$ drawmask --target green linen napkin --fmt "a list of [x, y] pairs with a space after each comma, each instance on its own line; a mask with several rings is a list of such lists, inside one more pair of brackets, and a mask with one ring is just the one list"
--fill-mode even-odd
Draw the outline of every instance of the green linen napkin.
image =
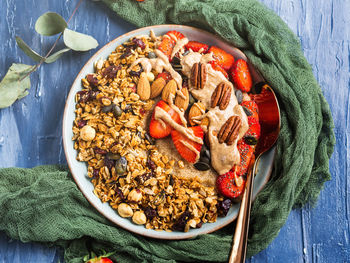
[[[302, 53], [299, 41], [287, 26], [277, 15], [255, 0], [213, 1], [185, 0], [154, 1], [150, 0], [140, 3], [133, 0], [102, 0], [122, 18], [139, 26], [169, 23], [193, 25], [216, 33], [243, 51], [277, 93], [281, 109], [282, 124], [272, 178], [254, 202], [252, 210], [248, 251], [248, 256], [252, 256], [265, 248], [277, 235], [293, 207], [301, 206], [310, 201], [315, 202], [325, 181], [330, 180], [329, 161], [335, 142], [333, 130], [334, 126], [329, 108], [313, 75], [312, 70]], [[42, 166], [31, 169], [9, 168], [0, 170], [0, 208], [2, 212], [0, 223], [0, 230], [4, 230], [8, 236], [25, 242], [34, 241], [56, 244], [65, 248], [65, 259], [69, 262], [81, 262], [81, 256], [87, 254], [87, 249], [97, 250], [102, 248], [118, 252], [114, 257], [118, 262], [165, 262], [186, 261], [190, 262], [219, 261], [227, 261], [232, 238], [233, 226], [229, 226], [214, 233], [183, 241], [163, 241], [137, 236], [113, 225], [97, 212], [86, 200], [77, 188], [66, 168], [59, 166]]]

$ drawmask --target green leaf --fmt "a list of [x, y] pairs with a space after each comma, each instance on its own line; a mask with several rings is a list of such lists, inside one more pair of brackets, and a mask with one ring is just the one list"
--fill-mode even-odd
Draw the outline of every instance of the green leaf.
[[23, 39], [18, 36], [16, 36], [16, 41], [18, 46], [21, 48], [24, 53], [35, 61], [37, 62], [41, 61], [41, 60], [43, 57], [29, 47], [23, 40]]
[[40, 16], [37, 20], [35, 25], [35, 29], [39, 34], [47, 36], [52, 36], [64, 31], [67, 26], [67, 24], [63, 17], [58, 14], [54, 12], [47, 12]]
[[13, 63], [4, 77], [0, 83], [0, 108], [5, 108], [10, 106], [18, 99], [20, 99], [28, 95], [28, 89], [30, 89], [30, 79], [29, 74], [25, 79], [21, 80], [25, 75], [29, 73], [34, 66]]
[[51, 63], [55, 61], [59, 58], [66, 52], [70, 51], [72, 49], [66, 48], [61, 50], [60, 50], [51, 55], [52, 56], [46, 57], [48, 58], [44, 61], [47, 63]]
[[64, 31], [63, 36], [64, 42], [66, 46], [76, 51], [87, 51], [95, 48], [98, 46], [98, 42], [92, 37], [88, 35], [77, 32], [74, 31], [67, 28]]

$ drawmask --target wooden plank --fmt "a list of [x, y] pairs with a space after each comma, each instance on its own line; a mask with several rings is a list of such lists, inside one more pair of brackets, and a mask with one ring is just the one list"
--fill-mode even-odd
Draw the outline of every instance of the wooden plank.
[[[350, 200], [349, 193], [350, 179], [348, 175], [350, 162], [349, 144], [350, 128], [349, 84], [350, 74], [349, 57], [350, 19], [348, 12], [350, 8], [350, 0], [319, 1], [315, 0], [261, 0], [270, 8], [280, 15], [283, 19], [300, 38], [303, 50], [314, 71], [315, 75], [321, 86], [324, 94], [331, 107], [335, 121], [337, 144], [331, 163], [332, 180], [326, 184], [315, 209], [308, 208], [293, 211], [278, 236], [266, 250], [253, 257], [249, 262], [350, 262], [349, 239], [349, 222]], [[0, 110], [0, 167], [16, 166], [29, 167], [41, 164], [66, 162], [61, 143], [61, 128], [64, 103], [71, 84], [82, 66], [95, 51], [84, 53], [69, 53], [53, 64], [44, 66], [32, 76], [32, 87], [28, 96], [8, 109]], [[9, 0], [0, 2], [0, 38], [3, 42], [0, 46], [0, 77], [4, 75], [8, 67], [14, 62], [32, 63], [15, 45], [14, 36], [19, 35], [32, 47], [38, 51], [47, 51], [54, 38], [44, 38], [34, 32], [34, 23], [41, 14], [49, 10], [60, 13], [63, 17], [68, 18], [77, 1], [41, 1], [39, 6], [36, 0]], [[100, 2], [84, 1], [69, 26], [72, 29], [91, 34], [100, 42], [99, 48], [122, 33], [132, 30], [135, 27], [118, 18]], [[61, 254], [56, 250], [43, 245], [9, 240], [4, 233], [0, 233], [0, 262], [56, 262]]]

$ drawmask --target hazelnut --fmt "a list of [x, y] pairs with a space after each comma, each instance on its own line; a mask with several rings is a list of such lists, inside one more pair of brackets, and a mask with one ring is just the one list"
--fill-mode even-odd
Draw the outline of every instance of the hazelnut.
[[128, 195], [128, 200], [137, 202], [141, 201], [142, 197], [142, 192], [138, 189], [133, 189]]
[[85, 125], [80, 131], [80, 135], [81, 139], [83, 139], [85, 141], [90, 141], [94, 139], [96, 134], [96, 133], [95, 129], [88, 125]]
[[126, 203], [122, 203], [120, 204], [119, 204], [118, 208], [118, 212], [121, 217], [129, 217], [133, 216], [133, 211], [131, 207], [127, 204]]
[[155, 77], [153, 73], [152, 72], [148, 72], [147, 75], [148, 81], [150, 82], [154, 81]]
[[145, 224], [147, 220], [146, 216], [143, 211], [136, 211], [133, 216], [132, 219], [132, 221], [136, 224], [140, 225]]

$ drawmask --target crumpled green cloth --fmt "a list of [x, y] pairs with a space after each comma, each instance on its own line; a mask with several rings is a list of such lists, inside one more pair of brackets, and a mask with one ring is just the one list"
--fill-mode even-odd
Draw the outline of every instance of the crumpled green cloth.
[[[325, 181], [330, 180], [329, 161], [335, 142], [333, 130], [334, 126], [329, 108], [313, 75], [312, 70], [302, 53], [299, 41], [283, 21], [275, 14], [260, 3], [254, 0], [207, 1], [189, 0], [147, 1], [140, 3], [134, 0], [102, 0], [122, 18], [139, 26], [169, 23], [192, 25], [216, 33], [243, 51], [276, 92], [280, 103], [282, 123], [272, 177], [255, 201], [252, 209], [248, 253], [249, 257], [266, 248], [277, 235], [293, 207], [301, 206], [310, 201], [315, 202]], [[0, 230], [5, 230], [8, 236], [25, 241], [36, 241], [61, 245], [65, 248], [65, 259], [69, 262], [81, 262], [81, 256], [87, 253], [87, 249], [97, 250], [101, 248], [118, 252], [114, 257], [118, 262], [167, 262], [186, 261], [190, 262], [219, 261], [227, 261], [232, 238], [233, 229], [232, 225], [218, 231], [189, 240], [181, 241], [162, 241], [134, 235], [110, 223], [89, 204], [77, 188], [66, 168], [55, 166], [43, 166], [32, 169], [9, 168], [0, 170], [0, 210], [2, 214], [0, 221]]]

